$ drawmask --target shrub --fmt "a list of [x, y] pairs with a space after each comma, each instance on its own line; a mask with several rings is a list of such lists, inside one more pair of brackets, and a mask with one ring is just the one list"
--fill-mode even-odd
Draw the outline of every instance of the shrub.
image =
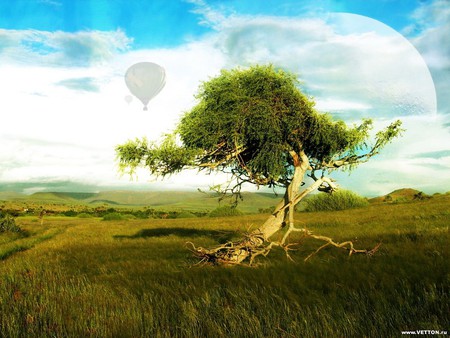
[[74, 210], [66, 210], [68, 211], [64, 211], [63, 214], [65, 216], [70, 217], [74, 217], [78, 215], [78, 213]]
[[209, 214], [210, 217], [221, 217], [238, 216], [243, 214], [242, 212], [235, 207], [230, 205], [226, 205], [226, 206], [219, 207], [211, 211]]
[[132, 214], [137, 218], [142, 219], [147, 219], [154, 213], [150, 210], [144, 210], [146, 211], [140, 210], [136, 210], [135, 212], [134, 210]]
[[22, 231], [20, 227], [16, 225], [14, 217], [8, 214], [1, 214], [0, 212], [0, 233], [5, 232], [20, 232]]
[[195, 218], [198, 217], [194, 214], [188, 211], [183, 211], [178, 214], [177, 213], [177, 218]]
[[268, 213], [273, 213], [276, 207], [274, 206], [270, 206], [272, 207], [264, 208], [260, 208], [259, 207], [258, 212], [263, 214]]
[[108, 221], [123, 220], [128, 219], [125, 216], [117, 212], [111, 212], [113, 213], [108, 213], [103, 216], [103, 220]]
[[315, 195], [310, 198], [305, 200], [306, 205], [305, 210], [309, 212], [318, 211], [328, 211], [343, 210], [347, 209], [364, 207], [369, 204], [367, 200], [363, 197], [351, 191], [345, 190], [339, 190], [339, 191], [329, 194], [322, 193]]
[[421, 191], [417, 193], [416, 193], [413, 198], [415, 200], [425, 200], [430, 199], [433, 197], [431, 196], [430, 196]]

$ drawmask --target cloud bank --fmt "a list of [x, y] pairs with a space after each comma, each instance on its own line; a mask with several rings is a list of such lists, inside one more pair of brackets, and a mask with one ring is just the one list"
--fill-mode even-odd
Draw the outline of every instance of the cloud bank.
[[[90, 186], [122, 186], [130, 183], [117, 175], [114, 160], [114, 147], [130, 138], [146, 136], [153, 140], [172, 130], [182, 114], [195, 104], [194, 95], [200, 83], [219, 73], [222, 68], [243, 67], [256, 63], [270, 63], [297, 73], [303, 82], [302, 90], [315, 98], [318, 108], [351, 123], [363, 117], [372, 117], [380, 127], [399, 117], [404, 121], [407, 131], [403, 137], [388, 147], [383, 155], [359, 168], [351, 175], [339, 174], [342, 186], [367, 195], [383, 194], [397, 188], [412, 187], [430, 192], [443, 190], [442, 181], [450, 182], [448, 107], [442, 107], [443, 95], [450, 85], [441, 78], [448, 75], [448, 43], [450, 29], [442, 30], [449, 23], [447, 11], [433, 10], [446, 1], [436, 1], [428, 7], [424, 6], [414, 14], [421, 29], [407, 28], [416, 35], [410, 38], [424, 58], [400, 34], [372, 19], [349, 14], [338, 14], [321, 17], [295, 17], [245, 16], [216, 10], [202, 1], [190, 1], [196, 5], [200, 23], [214, 28], [211, 33], [173, 48], [133, 50], [133, 39], [120, 30], [107, 32], [87, 31], [73, 33], [57, 32], [0, 30], [0, 71], [3, 75], [0, 85], [4, 98], [0, 104], [2, 119], [0, 130], [0, 185], [9, 186], [17, 181], [31, 190], [34, 181], [39, 189], [45, 181], [56, 187], [56, 182], [77, 182]], [[149, 105], [149, 112], [144, 113], [138, 99], [128, 102], [124, 98], [129, 95], [122, 76], [130, 65], [141, 61], [150, 61], [160, 64], [166, 69], [167, 79], [166, 87]], [[148, 176], [130, 185], [159, 189], [168, 187], [174, 189], [203, 187], [220, 178], [196, 176], [191, 172], [160, 183], [150, 182]], [[424, 26], [430, 11], [435, 14], [436, 26]], [[437, 111], [433, 79], [438, 93]], [[440, 181], [429, 178], [440, 177]]]

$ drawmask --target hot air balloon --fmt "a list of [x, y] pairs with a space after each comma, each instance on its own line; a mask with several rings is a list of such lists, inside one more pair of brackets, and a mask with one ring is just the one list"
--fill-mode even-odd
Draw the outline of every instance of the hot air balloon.
[[124, 98], [124, 99], [126, 102], [126, 103], [130, 104], [133, 99], [131, 95], [126, 95]]
[[143, 110], [148, 110], [147, 103], [161, 91], [165, 84], [165, 70], [160, 66], [151, 62], [141, 62], [135, 64], [128, 68], [125, 75], [125, 82], [131, 93], [139, 99], [144, 105]]

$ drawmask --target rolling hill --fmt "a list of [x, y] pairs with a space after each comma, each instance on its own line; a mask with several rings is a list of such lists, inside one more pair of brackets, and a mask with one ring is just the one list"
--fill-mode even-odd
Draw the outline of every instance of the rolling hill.
[[391, 192], [391, 193], [381, 196], [370, 199], [369, 198], [369, 202], [373, 203], [390, 202], [405, 202], [420, 198], [420, 196], [428, 196], [424, 194], [421, 191], [409, 188], [405, 188], [403, 189], [399, 189]]
[[[187, 210], [198, 211], [211, 210], [219, 206], [228, 203], [229, 198], [219, 201], [219, 196], [215, 194], [197, 192], [179, 191], [149, 191], [145, 192], [137, 191], [105, 191], [97, 193], [48, 192], [39, 192], [29, 195], [14, 193], [0, 193], [0, 200], [16, 201], [21, 203], [71, 205], [84, 205], [91, 207], [106, 205], [113, 207], [149, 207], [157, 209], [172, 210], [178, 210], [182, 209]], [[267, 193], [243, 193], [243, 199], [239, 205], [239, 209], [245, 212], [257, 212], [259, 208], [268, 208], [275, 205], [282, 197]]]
[[[79, 206], [93, 208], [100, 206], [116, 208], [132, 208], [147, 207], [161, 210], [170, 211], [188, 210], [191, 211], [209, 211], [221, 206], [226, 205], [230, 201], [228, 198], [221, 201], [218, 195], [213, 193], [205, 193], [197, 191], [104, 191], [96, 193], [62, 192], [39, 192], [29, 195], [22, 194], [15, 192], [0, 192], [0, 201], [15, 201], [24, 207], [32, 205], [49, 205], [69, 207]], [[246, 213], [254, 213], [261, 209], [266, 209], [274, 206], [278, 203], [282, 196], [269, 193], [249, 192], [242, 193], [243, 199], [239, 204], [239, 209]], [[388, 194], [382, 196], [369, 199], [369, 203], [398, 203], [412, 201], [416, 199], [423, 199], [431, 197], [418, 190], [406, 188], [395, 190]]]

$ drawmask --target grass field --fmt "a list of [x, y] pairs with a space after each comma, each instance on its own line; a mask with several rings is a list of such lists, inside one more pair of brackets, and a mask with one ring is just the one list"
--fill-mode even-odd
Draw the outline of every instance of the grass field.
[[197, 218], [193, 219], [104, 221], [98, 218], [47, 217], [42, 226], [35, 217], [19, 217], [16, 222], [27, 232], [23, 234], [0, 234], [0, 337], [306, 337], [401, 337], [401, 330], [450, 330], [450, 284], [449, 253], [450, 195], [428, 200], [402, 204], [374, 205], [349, 211], [297, 213], [298, 223], [318, 233], [330, 236], [337, 240], [355, 239], [359, 248], [370, 248], [382, 241], [382, 245], [375, 257], [359, 256], [348, 257], [345, 251], [332, 248], [323, 249], [306, 263], [302, 260], [321, 244], [313, 241], [305, 241], [292, 255], [296, 262], [287, 261], [282, 251], [273, 251], [268, 258], [259, 259], [257, 267], [191, 267], [195, 262], [185, 247], [187, 240], [202, 246], [210, 246], [233, 238], [263, 222], [267, 215], [251, 215], [229, 218]]

